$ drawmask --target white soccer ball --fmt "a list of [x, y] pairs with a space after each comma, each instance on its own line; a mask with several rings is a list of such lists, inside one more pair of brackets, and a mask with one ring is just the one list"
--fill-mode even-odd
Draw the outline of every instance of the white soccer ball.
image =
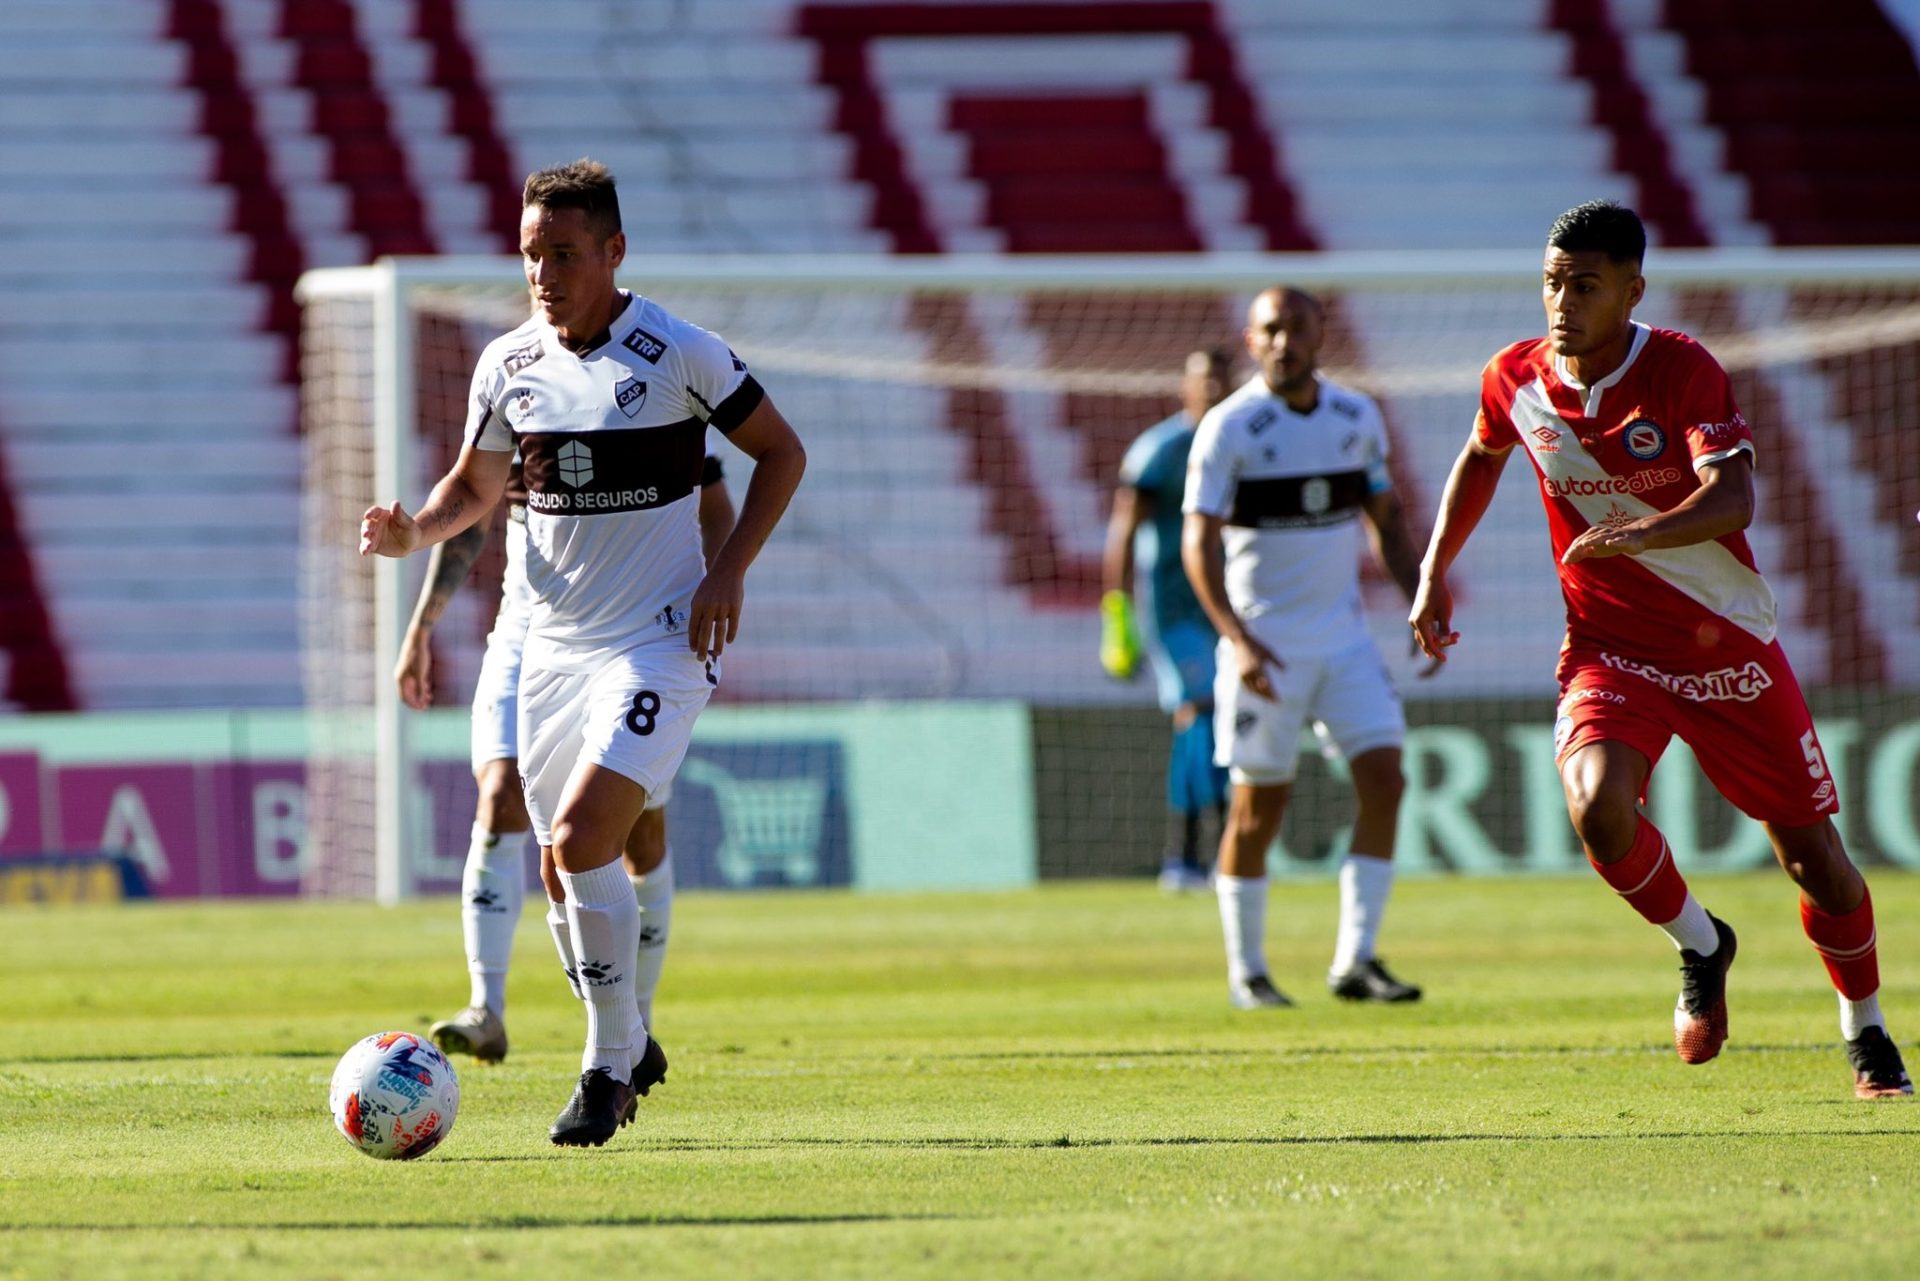
[[459, 1086], [452, 1064], [434, 1045], [413, 1033], [394, 1031], [367, 1036], [348, 1050], [337, 1065], [330, 1084], [329, 1103], [336, 1129], [360, 1152], [378, 1159], [412, 1159], [433, 1150], [451, 1130], [459, 1107]]

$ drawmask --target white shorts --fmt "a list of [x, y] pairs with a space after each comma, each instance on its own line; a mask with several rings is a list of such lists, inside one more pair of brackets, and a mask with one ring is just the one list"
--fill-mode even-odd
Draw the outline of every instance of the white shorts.
[[687, 752], [695, 720], [717, 684], [719, 667], [696, 658], [681, 635], [616, 655], [590, 672], [557, 672], [528, 668], [522, 672], [520, 690], [520, 769], [528, 809], [539, 844], [551, 845], [552, 824], [574, 776], [585, 763], [604, 767], [629, 778], [647, 791], [651, 809], [664, 804], [672, 781]]
[[1296, 774], [1302, 729], [1310, 719], [1325, 752], [1350, 760], [1373, 749], [1401, 746], [1406, 730], [1400, 695], [1370, 638], [1332, 655], [1292, 658], [1281, 652], [1286, 668], [1270, 672], [1278, 700], [1266, 700], [1246, 688], [1238, 678], [1231, 643], [1223, 639], [1218, 651], [1215, 687], [1215, 763], [1228, 767], [1235, 784], [1268, 785], [1292, 782]]
[[492, 631], [488, 635], [471, 711], [471, 765], [476, 774], [491, 761], [518, 758], [518, 694], [522, 661], [531, 617], [532, 595], [525, 573], [527, 535], [524, 517], [506, 523], [506, 560], [501, 601]]

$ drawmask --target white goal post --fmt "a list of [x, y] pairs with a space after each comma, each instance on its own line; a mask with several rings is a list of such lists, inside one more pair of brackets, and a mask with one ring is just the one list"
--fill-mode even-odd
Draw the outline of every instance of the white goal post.
[[[1254, 291], [1286, 281], [1330, 300], [1328, 372], [1380, 397], [1395, 435], [1396, 473], [1423, 536], [1446, 469], [1470, 426], [1480, 367], [1498, 346], [1540, 332], [1537, 250], [1114, 257], [629, 257], [620, 282], [726, 337], [808, 440], [813, 462], [801, 496], [748, 585], [754, 612], [726, 696], [742, 705], [783, 706], [879, 699], [1010, 699], [1035, 707], [1096, 708], [1151, 702], [1144, 692], [1106, 683], [1091, 658], [1093, 588], [1113, 463], [1127, 439], [1171, 410], [1182, 357], [1197, 346], [1239, 347], [1240, 316]], [[354, 555], [359, 512], [395, 498], [415, 507], [456, 448], [473, 357], [527, 313], [518, 258], [391, 258], [367, 267], [312, 270], [299, 280], [307, 544], [302, 559], [304, 669], [312, 735], [313, 892], [397, 900], [415, 892], [418, 847], [430, 842], [413, 717], [401, 707], [390, 673], [423, 566]], [[1761, 562], [1783, 591], [1783, 637], [1810, 687], [1920, 689], [1920, 663], [1901, 642], [1920, 620], [1911, 532], [1920, 466], [1920, 250], [1654, 250], [1640, 318], [1695, 333], [1735, 375], [1769, 467], [1784, 465]], [[1463, 573], [1480, 635], [1500, 634], [1505, 647], [1460, 660], [1446, 690], [1408, 687], [1412, 697], [1537, 697], [1548, 680], [1558, 602], [1529, 486], [1509, 482]], [[445, 705], [463, 709], [498, 576], [481, 576], [442, 630]], [[1382, 641], [1404, 645], [1404, 606], [1374, 581], [1367, 602]], [[734, 477], [750, 470], [738, 454], [723, 460]]]

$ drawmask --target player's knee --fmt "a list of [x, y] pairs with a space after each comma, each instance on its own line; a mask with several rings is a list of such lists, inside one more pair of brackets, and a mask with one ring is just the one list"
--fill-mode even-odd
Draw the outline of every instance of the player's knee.
[[1255, 836], [1278, 825], [1283, 815], [1288, 793], [1287, 785], [1271, 786], [1250, 785], [1236, 788], [1228, 819], [1236, 833], [1242, 836]]
[[1350, 768], [1356, 792], [1362, 804], [1383, 809], [1397, 808], [1406, 790], [1406, 782], [1398, 751], [1383, 753], [1376, 758], [1362, 756], [1351, 763]]
[[602, 866], [610, 861], [609, 855], [617, 849], [594, 824], [575, 821], [563, 817], [553, 825], [552, 844], [554, 860], [560, 870], [569, 873], [578, 873]]
[[1577, 835], [1588, 850], [1599, 856], [1624, 853], [1632, 844], [1638, 825], [1638, 817], [1633, 796], [1617, 787], [1593, 786], [1583, 780], [1570, 780], [1565, 788], [1569, 817]]
[[526, 831], [529, 821], [519, 776], [510, 762], [494, 762], [492, 766], [481, 771], [477, 779], [478, 789], [477, 819], [489, 832]]
[[645, 876], [657, 869], [664, 860], [666, 851], [664, 823], [651, 821], [656, 811], [647, 811], [630, 836], [623, 852], [626, 869], [630, 875]]
[[1858, 874], [1831, 819], [1802, 828], [1783, 828], [1769, 825], [1769, 832], [1779, 864], [1795, 882], [1814, 896], [1817, 902], [1858, 879]]

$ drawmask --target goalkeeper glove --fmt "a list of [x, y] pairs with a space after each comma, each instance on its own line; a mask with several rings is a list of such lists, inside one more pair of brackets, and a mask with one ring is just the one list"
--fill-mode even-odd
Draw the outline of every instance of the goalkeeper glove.
[[1100, 662], [1107, 674], [1117, 680], [1131, 680], [1138, 670], [1141, 653], [1140, 640], [1133, 621], [1130, 595], [1115, 588], [1103, 594], [1100, 605], [1102, 625]]

